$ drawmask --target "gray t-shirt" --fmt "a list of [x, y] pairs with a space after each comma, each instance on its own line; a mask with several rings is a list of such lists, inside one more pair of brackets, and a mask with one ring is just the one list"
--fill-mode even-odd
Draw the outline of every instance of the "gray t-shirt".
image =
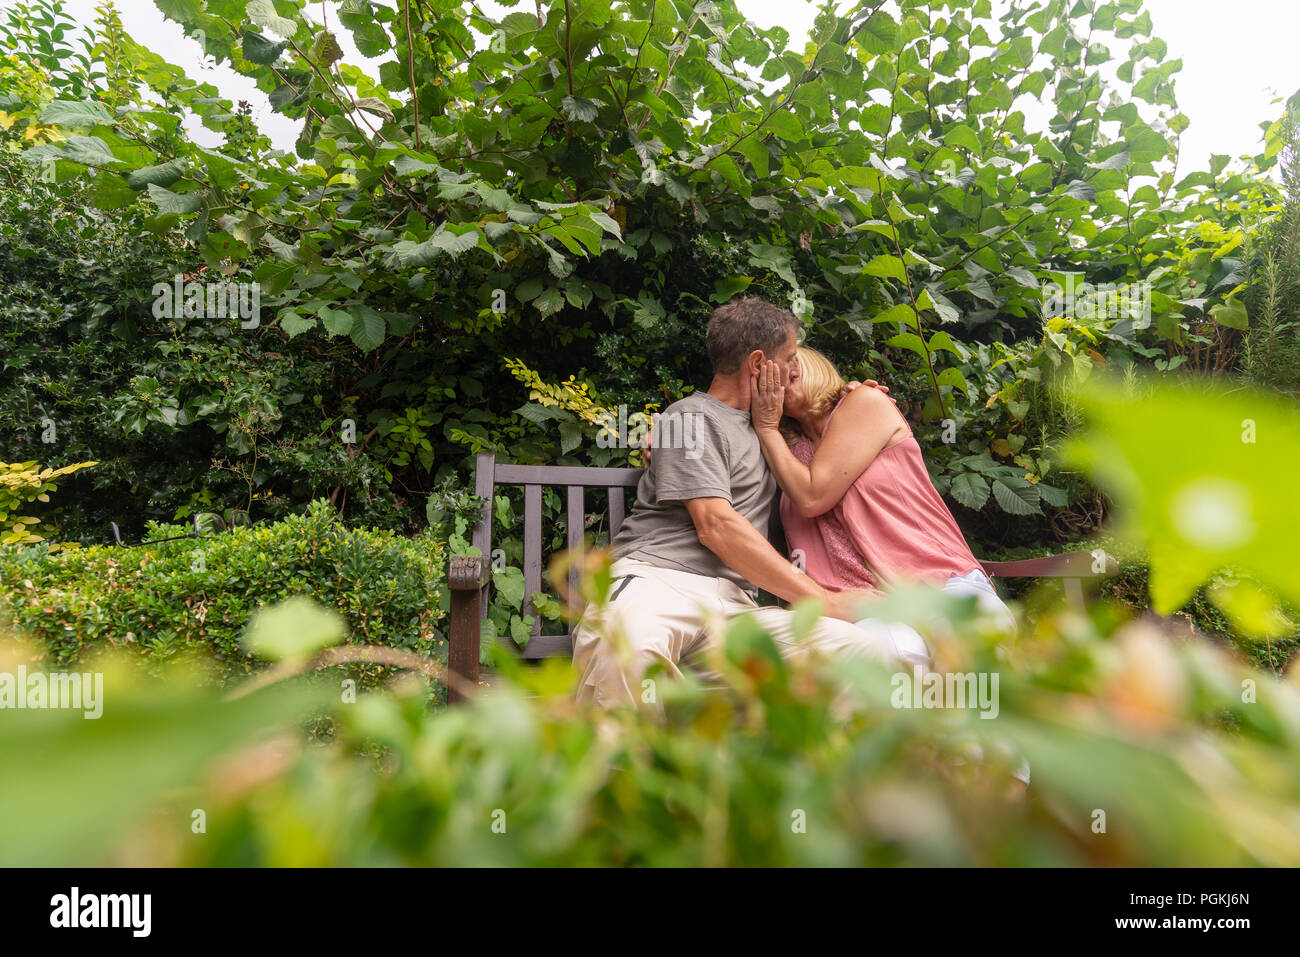
[[736, 409], [706, 393], [697, 392], [672, 404], [661, 414], [653, 433], [654, 444], [650, 465], [638, 482], [637, 500], [612, 544], [617, 556], [710, 577], [730, 579], [753, 596], [756, 588], [728, 567], [700, 541], [684, 500], [717, 497], [729, 501], [736, 512], [766, 537], [776, 483], [765, 462], [747, 410]]

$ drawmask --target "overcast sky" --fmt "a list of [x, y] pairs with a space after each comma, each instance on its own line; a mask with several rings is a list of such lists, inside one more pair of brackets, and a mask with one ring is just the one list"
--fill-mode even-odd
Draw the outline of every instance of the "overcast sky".
[[[1276, 118], [1282, 106], [1273, 100], [1288, 97], [1300, 87], [1300, 60], [1295, 47], [1300, 35], [1300, 0], [1145, 0], [1153, 22], [1153, 33], [1168, 42], [1168, 59], [1181, 58], [1184, 64], [1174, 83], [1180, 108], [1192, 121], [1184, 134], [1179, 169], [1182, 174], [1206, 167], [1212, 151], [1234, 156], [1262, 150], [1260, 121]], [[272, 112], [264, 96], [247, 80], [225, 67], [198, 70], [198, 43], [184, 37], [178, 24], [164, 20], [150, 0], [119, 0], [118, 5], [125, 28], [136, 40], [200, 78], [215, 82], [224, 96], [251, 101], [259, 127], [280, 147], [291, 150], [298, 124]], [[790, 32], [793, 47], [801, 50], [817, 6], [805, 0], [738, 0], [739, 8], [758, 26], [781, 25]], [[66, 0], [70, 12], [85, 24], [93, 20], [95, 0]], [[346, 29], [339, 36], [349, 62], [361, 63]], [[212, 143], [218, 138], [207, 131], [195, 130], [199, 142]], [[488, 12], [507, 12], [489, 0], [480, 5]], [[313, 19], [320, 19], [320, 5], [308, 7]], [[1026, 110], [1030, 127], [1036, 127], [1033, 111]], [[994, 0], [995, 10], [1007, 0]]]

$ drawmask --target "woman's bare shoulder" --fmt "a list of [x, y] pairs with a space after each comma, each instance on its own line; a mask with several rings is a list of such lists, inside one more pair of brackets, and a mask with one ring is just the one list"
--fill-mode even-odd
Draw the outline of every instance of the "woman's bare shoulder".
[[842, 400], [841, 409], [846, 408], [855, 411], [859, 414], [867, 414], [879, 411], [890, 411], [893, 407], [893, 403], [887, 394], [875, 387], [863, 385], [851, 390]]
[[848, 417], [855, 422], [876, 424], [891, 429], [891, 435], [888, 444], [893, 444], [904, 439], [911, 434], [910, 426], [892, 398], [886, 393], [877, 388], [864, 385], [854, 389], [845, 397], [840, 410], [848, 409]]

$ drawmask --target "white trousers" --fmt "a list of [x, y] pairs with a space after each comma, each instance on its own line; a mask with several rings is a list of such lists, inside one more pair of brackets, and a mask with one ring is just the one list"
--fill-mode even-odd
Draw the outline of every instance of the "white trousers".
[[[857, 626], [891, 647], [896, 658], [909, 666], [915, 662], [920, 663], [929, 671], [931, 654], [922, 636], [911, 626], [901, 622], [890, 622], [867, 618], [856, 622]], [[1005, 631], [1014, 632], [1017, 624], [1014, 616], [998, 595], [991, 582], [982, 570], [974, 570], [964, 576], [952, 575], [940, 590], [955, 596], [974, 596], [980, 609], [997, 617]], [[1012, 776], [1028, 785], [1030, 781], [1030, 766], [1023, 759]], [[983, 760], [982, 750], [977, 745], [972, 749], [975, 760]]]
[[615, 578], [610, 600], [603, 609], [590, 608], [575, 630], [573, 659], [580, 676], [578, 700], [592, 700], [603, 707], [648, 703], [649, 689], [642, 685], [644, 675], [655, 663], [663, 666], [665, 676], [680, 677], [682, 665], [688, 665], [707, 681], [717, 680], [704, 664], [705, 651], [720, 644], [726, 624], [740, 615], [749, 615], [773, 637], [783, 657], [793, 659], [811, 655], [868, 656], [889, 664], [895, 657], [892, 641], [840, 619], [820, 618], [803, 640], [795, 641], [791, 627], [794, 612], [776, 607], [760, 607], [735, 582], [660, 567], [632, 559], [618, 559], [611, 568]]

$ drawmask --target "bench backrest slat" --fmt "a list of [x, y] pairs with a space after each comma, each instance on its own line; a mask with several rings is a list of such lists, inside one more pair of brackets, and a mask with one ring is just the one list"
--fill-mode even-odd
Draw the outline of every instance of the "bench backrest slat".
[[637, 487], [642, 470], [633, 468], [612, 468], [520, 465], [503, 463], [494, 465], [495, 482], [499, 484], [522, 485], [604, 487]]
[[618, 534], [625, 516], [625, 493], [623, 487], [612, 487], [608, 489], [610, 520], [610, 537], [611, 543]]
[[584, 549], [583, 537], [585, 530], [584, 487], [579, 485], [569, 485], [567, 492], [566, 515], [567, 537], [567, 546], [570, 552], [570, 565], [568, 575], [570, 602], [576, 603], [579, 599], [579, 581]]
[[[492, 556], [491, 536], [492, 532], [492, 514], [494, 490], [495, 454], [481, 453], [476, 456], [475, 485], [475, 495], [486, 500], [480, 511], [480, 519], [473, 530], [471, 544], [478, 549], [485, 561], [491, 562]], [[489, 603], [489, 589], [483, 588], [480, 604], [480, 621], [487, 618]]]
[[533, 635], [540, 633], [541, 617], [535, 611], [531, 597], [533, 594], [541, 591], [541, 523], [542, 485], [525, 485], [524, 490], [525, 507], [524, 518], [524, 561], [525, 599], [522, 611], [525, 617], [530, 614], [534, 616]]

